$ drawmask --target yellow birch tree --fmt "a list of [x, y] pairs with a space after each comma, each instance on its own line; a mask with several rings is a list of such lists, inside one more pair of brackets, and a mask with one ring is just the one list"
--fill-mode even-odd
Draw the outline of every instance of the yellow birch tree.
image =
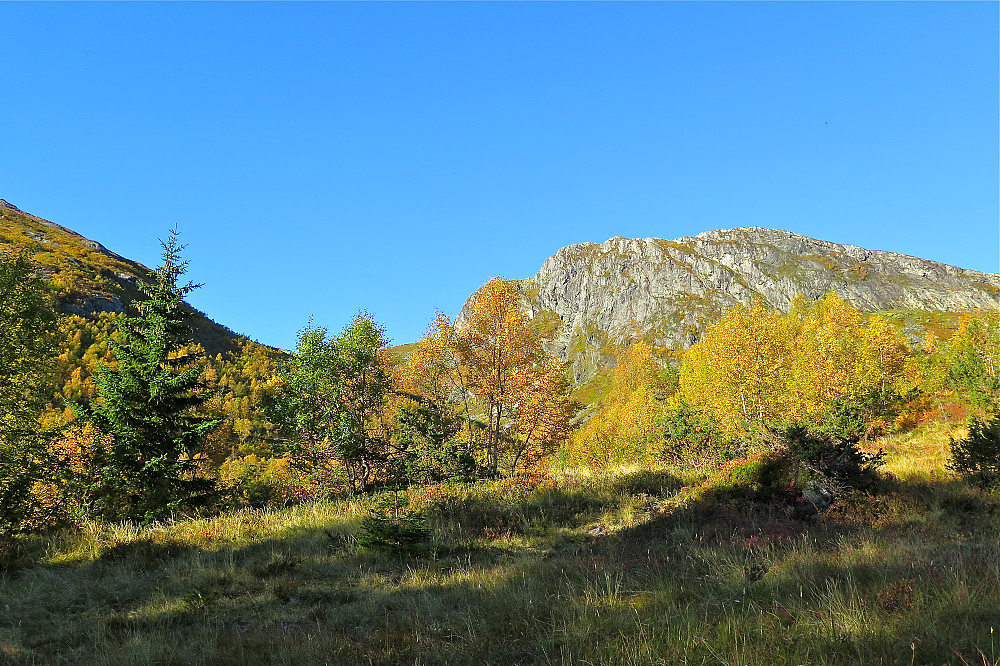
[[680, 394], [689, 404], [712, 412], [720, 426], [728, 435], [737, 436], [759, 431], [765, 424], [784, 418], [788, 412], [787, 388], [791, 367], [790, 350], [798, 329], [793, 319], [759, 305], [751, 307], [737, 305], [726, 312], [720, 321], [706, 331], [704, 338], [686, 352], [680, 374]]
[[[486, 421], [485, 470], [493, 476], [501, 471], [501, 456], [507, 459], [507, 472], [512, 474], [525, 458], [537, 458], [532, 451], [552, 437], [540, 438], [537, 433], [548, 432], [553, 436], [569, 429], [569, 410], [564, 410], [559, 396], [566, 388], [554, 380], [554, 365], [558, 365], [557, 359], [543, 349], [541, 337], [529, 328], [527, 315], [521, 307], [521, 298], [512, 282], [496, 278], [484, 285], [475, 295], [470, 316], [456, 335], [457, 351], [467, 371], [468, 388], [480, 404]], [[544, 428], [537, 428], [543, 422], [547, 424]]]
[[647, 342], [640, 341], [622, 349], [618, 357], [611, 388], [587, 422], [573, 435], [572, 457], [589, 465], [604, 466], [645, 460], [652, 451], [657, 436], [656, 419], [663, 411], [655, 399], [660, 387], [663, 368], [656, 349]]

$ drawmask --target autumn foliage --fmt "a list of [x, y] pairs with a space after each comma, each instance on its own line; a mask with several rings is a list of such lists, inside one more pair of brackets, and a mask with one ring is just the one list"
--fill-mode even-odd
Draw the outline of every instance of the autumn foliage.
[[625, 347], [619, 352], [610, 390], [587, 421], [574, 435], [571, 448], [572, 458], [581, 463], [600, 466], [645, 461], [659, 457], [661, 445], [657, 420], [663, 412], [661, 401], [672, 389], [665, 352], [643, 341]]
[[[494, 279], [483, 285], [456, 321], [438, 313], [422, 340], [403, 351], [390, 349], [384, 329], [364, 312], [335, 336], [322, 327], [306, 327], [294, 352], [283, 352], [243, 339], [227, 353], [208, 357], [201, 345], [184, 340], [166, 360], [191, 359], [182, 369], [206, 398], [184, 416], [217, 424], [203, 433], [200, 446], [175, 457], [187, 480], [210, 479], [220, 487], [212, 507], [284, 504], [337, 494], [486, 478], [514, 478], [544, 471], [552, 460], [590, 467], [669, 464], [679, 468], [713, 469], [733, 458], [746, 456], [791, 422], [821, 429], [831, 413], [848, 411], [862, 427], [851, 435], [873, 438], [893, 428], [905, 428], [941, 410], [943, 399], [985, 422], [996, 413], [1000, 339], [996, 313], [965, 316], [952, 333], [935, 330], [922, 347], [912, 347], [890, 316], [863, 314], [833, 293], [815, 302], [797, 299], [786, 314], [759, 305], [734, 307], [704, 331], [697, 343], [685, 351], [658, 347], [651, 335], [614, 345], [615, 368], [605, 372], [599, 390], [575, 394], [601, 397], [584, 410], [574, 401], [564, 365], [546, 348], [542, 332], [516, 282]], [[45, 368], [48, 405], [40, 405], [39, 432], [50, 432], [43, 457], [51, 467], [44, 481], [33, 482], [32, 525], [86, 517], [100, 497], [100, 471], [113, 445], [95, 424], [75, 424], [70, 403], [92, 409], [99, 395], [94, 380], [99, 366], [115, 369], [125, 315], [65, 316], [59, 322], [62, 345]]]
[[880, 315], [862, 315], [847, 302], [832, 294], [810, 305], [798, 300], [787, 315], [759, 306], [735, 306], [685, 354], [680, 376], [681, 394], [686, 401], [712, 415], [727, 434], [737, 437], [752, 435], [781, 422], [818, 417], [830, 404], [840, 400], [863, 404], [871, 421], [891, 411], [895, 402], [915, 387], [917, 380], [909, 346], [898, 327]]
[[[834, 293], [810, 304], [800, 297], [785, 314], [759, 305], [733, 307], [705, 331], [700, 341], [682, 353], [659, 350], [644, 340], [620, 347], [610, 390], [590, 412], [572, 440], [569, 457], [579, 463], [599, 466], [642, 463], [658, 459], [686, 467], [716, 464], [733, 456], [744, 455], [769, 441], [773, 434], [794, 423], [810, 423], [819, 427], [835, 412], [851, 411], [859, 425], [857, 436], [874, 436], [890, 428], [896, 414], [912, 403], [923, 378], [911, 348], [898, 325], [885, 316], [862, 314]], [[989, 391], [989, 362], [969, 363], [966, 385], [980, 387], [978, 395]], [[957, 341], [952, 348], [966, 350], [971, 346]], [[954, 375], [960, 363], [946, 363]], [[980, 323], [959, 330], [980, 330]]]
[[573, 408], [563, 367], [554, 356], [543, 348], [540, 336], [531, 329], [519, 295], [512, 282], [496, 278], [482, 287], [474, 298], [468, 317], [457, 325], [440, 315], [414, 350], [403, 372], [402, 386], [418, 401], [443, 415], [447, 413], [461, 420], [464, 450], [476, 456], [484, 475], [513, 474], [519, 469], [533, 466], [554, 450], [568, 436]]

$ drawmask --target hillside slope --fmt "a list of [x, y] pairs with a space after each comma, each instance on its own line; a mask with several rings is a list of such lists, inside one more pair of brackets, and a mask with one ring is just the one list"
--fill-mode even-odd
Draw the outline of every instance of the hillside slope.
[[[135, 299], [142, 298], [139, 283], [145, 281], [150, 270], [139, 263], [123, 257], [109, 250], [100, 243], [86, 238], [67, 228], [23, 211], [0, 198], [0, 250], [24, 251], [38, 263], [44, 275], [51, 281], [60, 309], [67, 313], [90, 317], [100, 312], [123, 313]], [[192, 325], [196, 339], [212, 354], [235, 350], [239, 336], [192, 308]]]
[[630, 337], [637, 331], [673, 348], [693, 344], [707, 325], [732, 305], [760, 302], [784, 311], [798, 294], [814, 300], [833, 290], [860, 310], [869, 312], [899, 309], [911, 311], [953, 312], [997, 307], [1000, 290], [1000, 275], [968, 270], [892, 252], [871, 250], [814, 239], [781, 230], [754, 228], [710, 231], [674, 240], [613, 238], [602, 244], [586, 243], [564, 247], [546, 261], [535, 276], [518, 282], [528, 311], [551, 336], [551, 347], [563, 360], [573, 360], [578, 382], [600, 363], [598, 351], [608, 343]]

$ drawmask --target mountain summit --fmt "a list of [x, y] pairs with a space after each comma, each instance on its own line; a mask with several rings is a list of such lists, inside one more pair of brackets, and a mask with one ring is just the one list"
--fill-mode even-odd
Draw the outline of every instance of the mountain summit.
[[[655, 337], [660, 343], [679, 348], [696, 341], [704, 327], [732, 305], [761, 302], [785, 312], [799, 294], [815, 300], [833, 290], [860, 310], [870, 312], [897, 309], [928, 311], [959, 311], [997, 307], [1000, 293], [1000, 275], [977, 272], [901, 254], [827, 242], [780, 230], [753, 227], [710, 231], [673, 240], [612, 238], [602, 244], [584, 243], [564, 247], [546, 261], [535, 276], [518, 282], [528, 312], [551, 337], [550, 346], [563, 360], [572, 358], [578, 367], [582, 356], [592, 355], [607, 343], [627, 339], [637, 332]], [[576, 367], [577, 380], [589, 373], [585, 368]]]

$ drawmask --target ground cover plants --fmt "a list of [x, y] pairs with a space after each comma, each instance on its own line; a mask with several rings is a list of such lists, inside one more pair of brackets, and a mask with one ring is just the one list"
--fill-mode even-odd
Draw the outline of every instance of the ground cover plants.
[[[503, 664], [1000, 664], [1000, 499], [932, 463], [884, 481], [876, 493], [851, 491], [818, 517], [795, 514], [797, 494], [787, 475], [752, 460], [734, 460], [716, 474], [686, 477], [671, 469], [577, 470], [465, 484], [441, 484], [390, 494], [350, 497], [277, 509], [242, 509], [207, 518], [148, 525], [91, 523], [80, 530], [30, 539], [0, 579], [0, 659], [7, 663], [168, 664], [256, 663]], [[425, 539], [391, 549], [364, 543], [365, 520], [401, 503], [429, 529]], [[903, 471], [906, 451], [889, 447], [888, 466]], [[940, 423], [930, 423], [909, 438], [941, 437]]]

